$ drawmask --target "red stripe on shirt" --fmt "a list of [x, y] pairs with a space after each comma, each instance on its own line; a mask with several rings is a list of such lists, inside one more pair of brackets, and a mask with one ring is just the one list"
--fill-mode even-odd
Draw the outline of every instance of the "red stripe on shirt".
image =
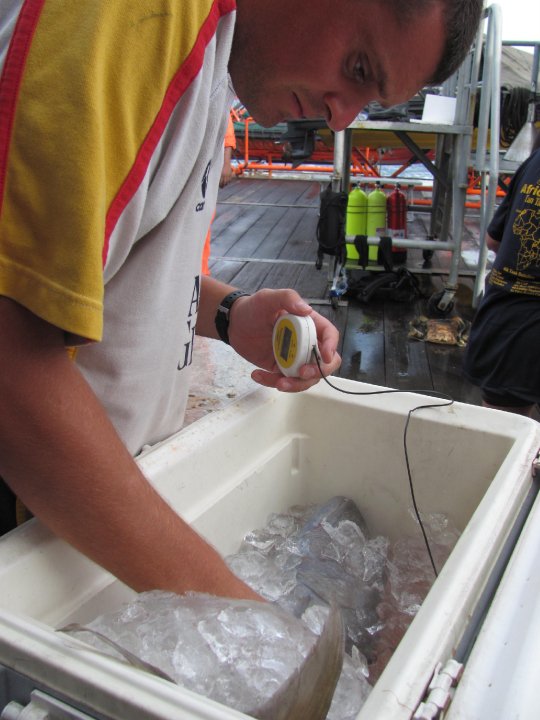
[[3, 203], [10, 142], [17, 102], [25, 66], [31, 44], [45, 0], [24, 0], [12, 36], [6, 57], [0, 83], [0, 213]]
[[105, 266], [108, 253], [110, 237], [122, 213], [137, 190], [145, 175], [149, 164], [156, 147], [179, 100], [198, 74], [202, 66], [206, 49], [208, 44], [214, 36], [220, 18], [236, 8], [235, 0], [216, 0], [213, 4], [209, 14], [201, 27], [196, 41], [190, 53], [171, 81], [166, 93], [161, 107], [139, 151], [136, 159], [130, 171], [110, 206], [106, 219], [103, 253], [103, 266]]

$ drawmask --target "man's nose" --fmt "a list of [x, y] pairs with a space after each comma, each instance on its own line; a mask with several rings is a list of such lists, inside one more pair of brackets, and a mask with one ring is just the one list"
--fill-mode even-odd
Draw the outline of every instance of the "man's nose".
[[357, 94], [348, 98], [346, 95], [340, 94], [328, 93], [324, 96], [324, 100], [327, 111], [327, 125], [334, 131], [339, 131], [343, 130], [351, 124], [360, 112], [370, 100], [359, 98]]

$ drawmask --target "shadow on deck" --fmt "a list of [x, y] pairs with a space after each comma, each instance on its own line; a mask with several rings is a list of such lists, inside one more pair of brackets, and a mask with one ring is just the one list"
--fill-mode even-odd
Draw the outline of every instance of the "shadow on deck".
[[[414, 340], [408, 337], [410, 321], [427, 313], [427, 298], [443, 287], [444, 271], [449, 265], [450, 253], [436, 252], [432, 261], [432, 274], [425, 271], [421, 250], [408, 250], [407, 266], [412, 271], [423, 269], [423, 273], [417, 275], [424, 297], [407, 302], [372, 299], [366, 304], [347, 296], [334, 310], [328, 299], [328, 269], [325, 264], [319, 272], [315, 267], [317, 245], [315, 233], [318, 218], [320, 183], [304, 180], [237, 179], [220, 191], [216, 216], [212, 229], [210, 269], [213, 276], [252, 292], [262, 287], [275, 288], [292, 287], [311, 303], [316, 310], [330, 319], [340, 329], [342, 364], [339, 374], [343, 377], [403, 390], [435, 391], [448, 394], [458, 401], [474, 404], [481, 403], [479, 389], [469, 384], [462, 375], [463, 348]], [[470, 322], [472, 315], [472, 277], [460, 277], [453, 313]], [[428, 215], [417, 215], [414, 221], [414, 229], [409, 235], [427, 236]], [[477, 242], [477, 221], [468, 217], [466, 242], [473, 247]]]

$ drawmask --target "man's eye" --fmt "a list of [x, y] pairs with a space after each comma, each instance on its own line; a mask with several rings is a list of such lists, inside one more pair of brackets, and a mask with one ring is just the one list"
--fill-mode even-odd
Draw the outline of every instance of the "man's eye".
[[365, 70], [362, 62], [358, 61], [354, 66], [353, 73], [356, 81], [363, 83], [365, 80]]

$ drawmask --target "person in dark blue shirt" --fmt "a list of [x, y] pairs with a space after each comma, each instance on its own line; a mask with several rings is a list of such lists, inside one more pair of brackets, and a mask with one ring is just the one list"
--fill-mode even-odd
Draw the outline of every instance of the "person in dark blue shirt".
[[464, 371], [467, 379], [482, 388], [483, 405], [528, 416], [532, 415], [535, 405], [540, 402], [540, 364], [538, 360], [538, 349], [540, 345], [540, 133], [531, 155], [518, 169], [510, 184], [508, 192], [488, 227], [486, 240], [488, 247], [497, 254], [486, 284], [486, 290], [473, 322], [465, 358]]

